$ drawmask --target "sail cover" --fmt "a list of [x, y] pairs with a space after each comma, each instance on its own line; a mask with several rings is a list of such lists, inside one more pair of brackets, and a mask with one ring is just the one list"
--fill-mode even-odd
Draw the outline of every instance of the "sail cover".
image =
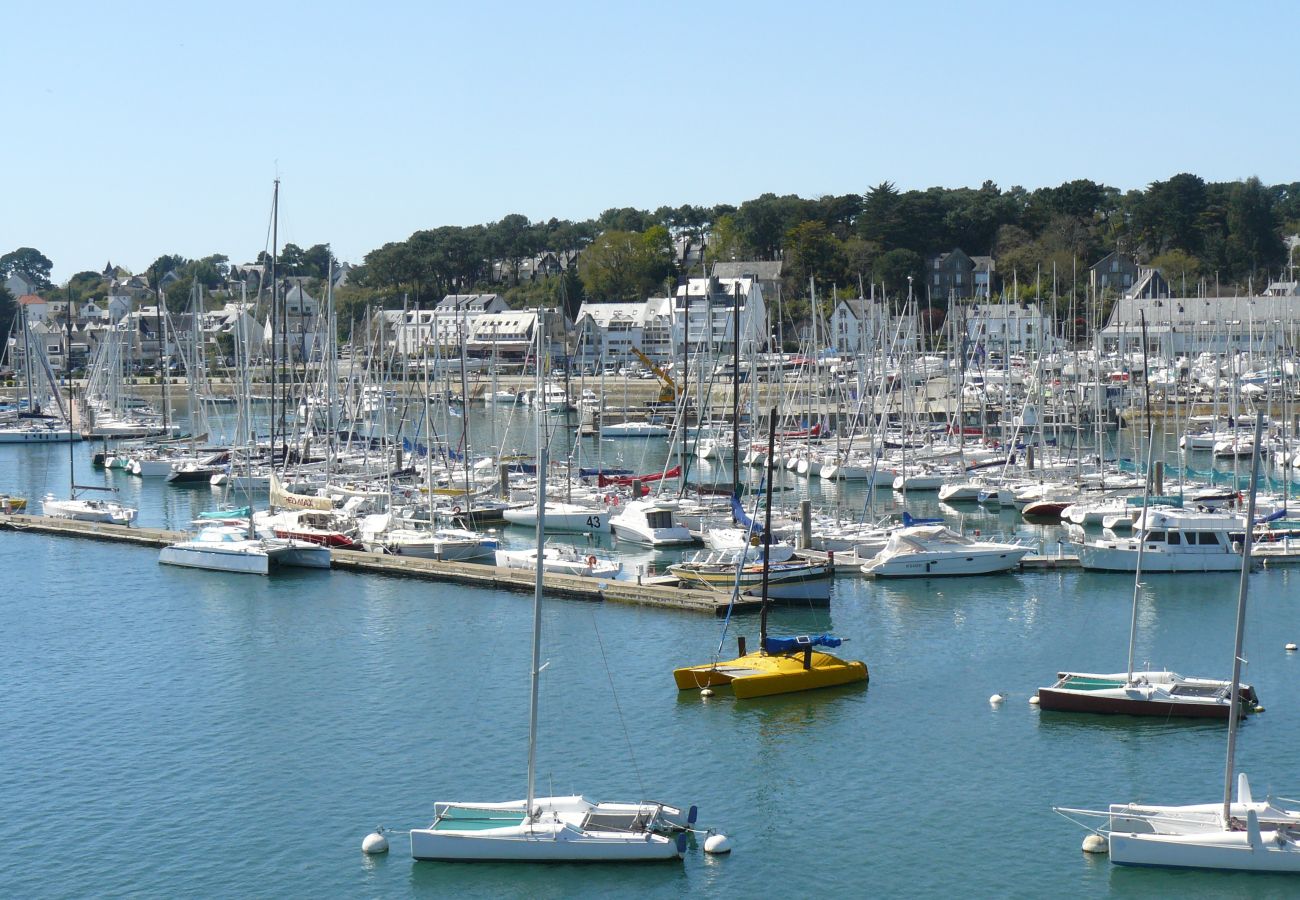
[[323, 511], [331, 510], [334, 504], [326, 497], [316, 497], [292, 493], [285, 490], [277, 475], [272, 473], [270, 477], [270, 505], [293, 509], [303, 509]]
[[763, 529], [748, 516], [738, 497], [733, 495], [731, 499], [731, 505], [734, 520], [743, 528], [757, 535], [763, 535]]
[[787, 653], [798, 652], [808, 648], [819, 646], [829, 648], [834, 648], [842, 645], [842, 639], [827, 634], [812, 636], [804, 635], [793, 637], [767, 637], [764, 646], [765, 651], [769, 653]]

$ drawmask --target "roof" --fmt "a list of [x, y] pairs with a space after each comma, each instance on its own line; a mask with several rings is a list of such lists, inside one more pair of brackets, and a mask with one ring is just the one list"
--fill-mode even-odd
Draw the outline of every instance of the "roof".
[[752, 278], [759, 280], [774, 281], [781, 279], [783, 261], [755, 261], [741, 261], [719, 262], [714, 263], [712, 275], [717, 278], [727, 279]]
[[486, 294], [448, 294], [436, 306], [437, 310], [450, 311], [454, 310], [469, 311], [487, 311], [490, 306], [494, 305], [501, 299], [499, 294], [491, 293]]
[[18, 298], [17, 302], [21, 305], [27, 305], [42, 304], [46, 302], [43, 298], [33, 294], [27, 294]]

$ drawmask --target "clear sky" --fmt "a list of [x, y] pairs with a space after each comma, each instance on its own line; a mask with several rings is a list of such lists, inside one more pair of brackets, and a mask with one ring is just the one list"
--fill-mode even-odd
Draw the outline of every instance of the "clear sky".
[[1267, 183], [1299, 181], [1294, 44], [1300, 4], [1171, 2], [763, 2], [545, 3], [459, 2], [105, 2], [12, 0], [4, 6], [0, 67], [4, 116], [0, 252], [32, 245], [54, 260], [56, 281], [111, 260], [139, 272], [162, 252], [250, 260], [266, 245], [272, 180], [282, 177], [281, 240], [305, 246], [326, 241], [347, 261], [420, 228], [492, 221], [515, 211], [536, 219], [593, 217], [608, 207], [736, 203], [768, 191], [812, 196], [858, 192], [887, 179], [904, 188], [976, 186], [986, 180], [1032, 188], [1084, 177], [1129, 190], [1186, 170], [1216, 181], [1257, 175]]

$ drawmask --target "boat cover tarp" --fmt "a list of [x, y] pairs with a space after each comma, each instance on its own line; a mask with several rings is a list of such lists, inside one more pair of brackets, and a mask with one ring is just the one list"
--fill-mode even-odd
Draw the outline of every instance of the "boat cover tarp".
[[807, 648], [819, 646], [829, 648], [836, 648], [842, 644], [843, 640], [828, 634], [812, 636], [807, 635], [792, 637], [767, 637], [764, 646], [765, 651], [769, 653], [788, 653], [797, 652]]
[[912, 516], [905, 509], [901, 516], [902, 523], [905, 527], [909, 527], [921, 525], [940, 525], [945, 523], [945, 519], [941, 517], [923, 518], [916, 518]]
[[622, 468], [579, 468], [579, 477], [587, 478], [601, 476], [620, 476], [632, 474], [633, 470]]

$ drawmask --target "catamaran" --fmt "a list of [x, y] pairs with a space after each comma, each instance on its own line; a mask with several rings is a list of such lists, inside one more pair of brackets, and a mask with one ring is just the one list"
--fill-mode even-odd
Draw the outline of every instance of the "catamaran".
[[[768, 636], [767, 626], [770, 603], [770, 572], [774, 567], [765, 553], [771, 549], [771, 516], [774, 443], [777, 412], [774, 408], [770, 415], [767, 454], [767, 482], [769, 489], [765, 491], [765, 526], [762, 530], [764, 557], [761, 569], [760, 647], [752, 653], [747, 653], [744, 638], [738, 640], [739, 656], [735, 659], [679, 668], [674, 671], [674, 680], [679, 690], [701, 690], [722, 685], [730, 686], [736, 698], [749, 698], [795, 692], [868, 681], [866, 664], [858, 660], [844, 660], [816, 648], [834, 649], [842, 644], [842, 639], [826, 634], [780, 638]], [[741, 592], [740, 575], [737, 571], [733, 598]]]

